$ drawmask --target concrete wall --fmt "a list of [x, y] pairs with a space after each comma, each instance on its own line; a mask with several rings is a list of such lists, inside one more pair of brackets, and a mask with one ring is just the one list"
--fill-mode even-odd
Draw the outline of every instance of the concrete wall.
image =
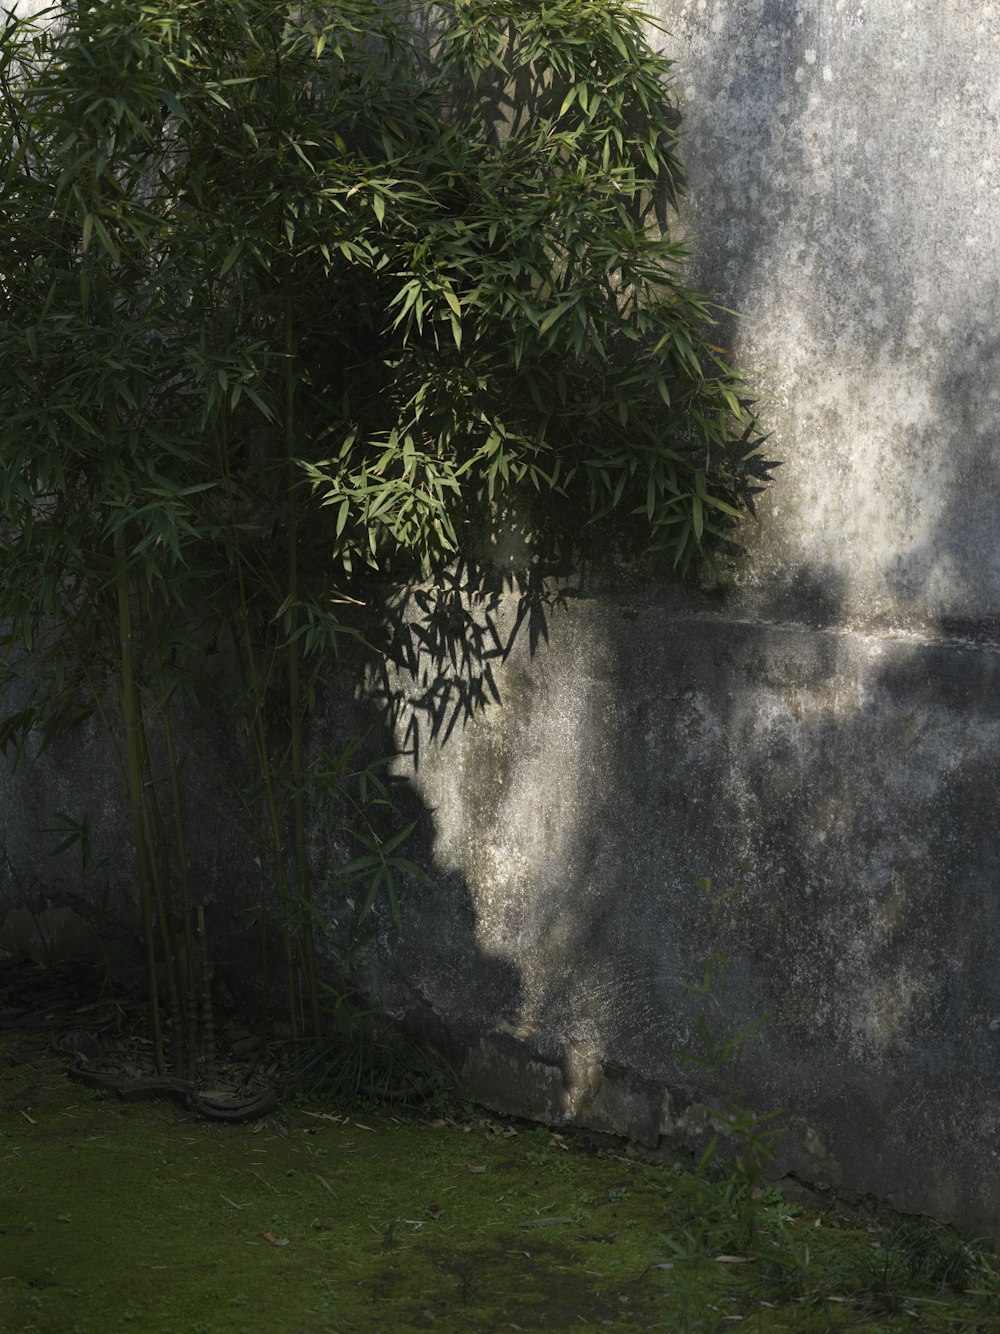
[[434, 820], [433, 856], [447, 879], [382, 966], [381, 988], [395, 1006], [429, 1008], [468, 1045], [476, 1087], [500, 1106], [624, 1130], [647, 1142], [686, 1131], [681, 1109], [706, 1089], [669, 1049], [690, 1044], [693, 1004], [680, 984], [697, 976], [709, 940], [693, 877], [736, 890], [720, 925], [736, 1022], [772, 1016], [743, 1054], [744, 1098], [760, 1112], [783, 1108], [788, 1130], [777, 1166], [810, 1180], [983, 1228], [1000, 1223], [1000, 910], [997, 899], [1000, 722], [998, 469], [1000, 177], [1000, 6], [914, 0], [675, 0], [657, 5], [674, 59], [702, 280], [746, 314], [732, 335], [737, 358], [769, 396], [762, 407], [783, 467], [746, 539], [752, 554], [716, 596], [679, 595], [655, 586], [580, 588], [552, 613], [532, 655], [526, 632], [507, 645], [518, 608], [510, 599], [491, 619], [507, 657], [492, 664], [501, 701], [436, 743], [424, 692], [403, 676], [403, 725], [422, 738], [414, 782]]
[[[767, 1013], [762, 1033], [742, 1050], [741, 1098], [759, 1113], [782, 1110], [787, 1133], [775, 1167], [809, 1181], [983, 1228], [997, 1224], [1000, 1028], [1000, 918], [996, 905], [1000, 661], [994, 651], [971, 645], [736, 617], [701, 600], [643, 587], [573, 594], [548, 619], [548, 641], [532, 656], [524, 634], [493, 673], [502, 700], [438, 745], [409, 680], [420, 758], [414, 781], [433, 822], [433, 857], [442, 885], [410, 896], [403, 939], [384, 950], [375, 976], [384, 997], [399, 1013], [432, 1011], [470, 1055], [467, 1069], [481, 1097], [510, 1110], [623, 1132], [651, 1146], [662, 1136], [692, 1143], [683, 1112], [692, 1099], [722, 1096], [672, 1049], [700, 1050], [692, 1028], [697, 1006], [682, 984], [698, 980], [713, 942], [695, 879], [711, 874], [717, 888], [736, 891], [721, 913], [715, 945], [729, 958], [727, 1017], [736, 1030]], [[518, 602], [509, 598], [492, 617], [502, 643], [514, 624]]]
[[1000, 82], [1000, 6], [938, 0], [676, 0], [655, 6], [673, 34], [665, 48], [676, 60], [693, 205], [691, 221], [704, 257], [703, 278], [746, 315], [735, 338], [738, 355], [772, 397], [768, 415], [787, 466], [770, 500], [747, 580], [767, 608], [811, 620], [821, 611], [842, 624], [931, 631], [995, 624], [1000, 586], [996, 517], [1000, 456], [995, 447], [1000, 389], [1000, 345], [996, 328], [1000, 275], [995, 259], [1000, 239]]

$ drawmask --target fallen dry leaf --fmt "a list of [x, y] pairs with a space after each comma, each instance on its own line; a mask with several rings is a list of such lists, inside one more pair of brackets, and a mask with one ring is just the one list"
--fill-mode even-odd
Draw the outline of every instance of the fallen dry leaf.
[[755, 1257], [743, 1257], [728, 1255], [719, 1255], [714, 1258], [716, 1263], [724, 1263], [737, 1264], [752, 1263]]
[[467, 1170], [472, 1173], [485, 1173], [487, 1169], [486, 1165], [477, 1165], [469, 1163], [471, 1164], [467, 1164]]
[[274, 1246], [281, 1247], [289, 1245], [289, 1238], [279, 1238], [269, 1231], [261, 1234], [264, 1239]]

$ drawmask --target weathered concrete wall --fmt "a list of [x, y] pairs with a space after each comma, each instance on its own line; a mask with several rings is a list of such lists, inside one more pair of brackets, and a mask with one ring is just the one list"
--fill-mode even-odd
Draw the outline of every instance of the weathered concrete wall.
[[[549, 642], [532, 657], [522, 636], [495, 677], [503, 702], [439, 745], [422, 738], [416, 782], [434, 823], [433, 859], [444, 876], [441, 888], [410, 907], [408, 931], [382, 964], [382, 994], [402, 1012], [420, 999], [472, 1053], [468, 1069], [480, 1093], [504, 1107], [621, 1131], [649, 1143], [676, 1131], [675, 1116], [706, 1085], [671, 1049], [699, 1050], [692, 1022], [697, 1007], [681, 984], [698, 980], [711, 945], [707, 914], [692, 881], [707, 874], [736, 893], [722, 913], [717, 946], [730, 958], [728, 1010], [736, 1029], [767, 1013], [764, 1029], [743, 1051], [743, 1097], [757, 1112], [782, 1109], [788, 1131], [777, 1166], [813, 1182], [875, 1195], [904, 1208], [991, 1226], [997, 1224], [1000, 1031], [1000, 918], [996, 904], [1000, 659], [994, 649], [901, 636], [756, 622], [645, 588], [569, 598], [549, 619]], [[494, 619], [501, 639], [517, 613], [513, 599]]]
[[[778, 1165], [805, 1177], [983, 1228], [1000, 1224], [1000, 1003], [998, 867], [1000, 528], [1000, 341], [998, 140], [1000, 8], [930, 0], [672, 0], [658, 5], [675, 59], [702, 281], [747, 314], [732, 334], [737, 358], [769, 396], [762, 407], [783, 467], [747, 540], [752, 552], [720, 597], [681, 599], [654, 589], [608, 589], [566, 601], [533, 658], [521, 638], [495, 676], [502, 701], [440, 746], [424, 739], [414, 782], [434, 816], [434, 859], [451, 877], [418, 913], [381, 982], [401, 1010], [418, 996], [473, 1048], [469, 1071], [496, 1104], [625, 1130], [649, 1141], [676, 1128], [676, 1110], [703, 1088], [669, 1048], [691, 1043], [692, 1002], [679, 983], [694, 978], [709, 945], [692, 878], [707, 875], [737, 891], [723, 918], [735, 1021], [772, 1015], [744, 1057], [745, 1097], [759, 1112], [784, 1107], [788, 1132]], [[408, 722], [428, 730], [419, 706]]]
[[767, 412], [787, 467], [765, 506], [766, 520], [745, 578], [766, 605], [809, 620], [820, 612], [844, 624], [920, 628], [995, 621], [1000, 598], [996, 505], [1000, 476], [996, 431], [1000, 401], [1000, 344], [996, 329], [1000, 276], [995, 260], [1000, 238], [1000, 82], [1000, 8], [989, 0], [971, 6], [951, 0], [671, 0], [655, 7], [673, 34], [664, 46], [675, 59], [693, 203], [691, 222], [704, 256], [703, 278], [744, 314], [734, 346], [771, 398]]

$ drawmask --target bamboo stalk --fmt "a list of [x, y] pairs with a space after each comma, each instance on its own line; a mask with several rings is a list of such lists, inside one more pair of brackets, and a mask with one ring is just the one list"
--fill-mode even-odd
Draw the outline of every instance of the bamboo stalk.
[[302, 706], [299, 641], [296, 634], [298, 622], [298, 475], [295, 460], [295, 347], [292, 302], [286, 301], [284, 316], [286, 489], [287, 533], [287, 590], [290, 624], [287, 646], [291, 735], [291, 764], [293, 835], [297, 889], [302, 902], [303, 917], [299, 930], [301, 955], [310, 1009], [313, 1032], [319, 1036], [321, 1024], [315, 964], [315, 945], [312, 920], [312, 899], [305, 833], [304, 770], [302, 736]]
[[164, 708], [163, 717], [164, 737], [169, 767], [176, 842], [181, 888], [182, 926], [187, 964], [184, 991], [185, 1023], [187, 1046], [187, 1079], [195, 1080], [197, 1072], [197, 1028], [198, 998], [195, 983], [195, 942], [191, 916], [190, 882], [183, 822], [177, 760], [168, 700]]
[[[265, 806], [278, 886], [279, 898], [283, 905], [287, 904], [289, 896], [283, 839], [274, 791], [274, 780], [267, 737], [265, 704], [251, 627], [242, 556], [237, 546], [234, 557], [236, 569], [239, 599], [239, 616], [243, 643], [237, 645], [248, 675], [253, 708], [248, 723], [252, 751], [256, 752], [258, 766], [263, 788]], [[223, 481], [231, 530], [236, 533], [236, 510], [229, 465], [227, 419], [224, 413], [217, 436], [220, 471]], [[297, 1048], [299, 1040], [299, 1026], [294, 994], [294, 963], [289, 932], [283, 924], [282, 932], [287, 976], [289, 1013], [293, 1043]]]
[[201, 1003], [202, 1035], [205, 1078], [211, 1084], [217, 1079], [216, 1063], [214, 1020], [211, 995], [210, 968], [203, 906], [199, 906], [197, 912]]
[[[182, 998], [185, 992], [183, 975], [177, 951], [172, 899], [169, 849], [152, 773], [145, 717], [140, 717], [140, 737], [143, 771], [146, 776], [143, 785], [143, 817], [150, 860], [153, 896], [163, 955], [164, 974], [166, 978], [172, 1029], [172, 1052], [175, 1072], [181, 1076], [184, 1066], [185, 1038], [183, 1024]], [[159, 872], [153, 849], [159, 852]], [[158, 662], [161, 676], [163, 662]]]
[[119, 527], [114, 537], [119, 640], [121, 703], [126, 736], [126, 761], [128, 794], [136, 852], [143, 934], [150, 1008], [150, 1024], [157, 1074], [164, 1074], [165, 1066], [163, 1052], [153, 926], [152, 875], [143, 809], [143, 787], [141, 753], [141, 719], [134, 673], [129, 585], [124, 530]]
[[[250, 792], [244, 793], [234, 784], [235, 793], [251, 825], [254, 845], [257, 850], [256, 864], [257, 870], [257, 921], [260, 972], [258, 994], [259, 1004], [258, 1033], [262, 1043], [266, 1042], [270, 972], [270, 957], [266, 911], [267, 896], [264, 870], [267, 847], [262, 826], [257, 802]], [[230, 623], [230, 629], [233, 636], [237, 666], [243, 698], [248, 695], [248, 682], [240, 644], [234, 627]]]

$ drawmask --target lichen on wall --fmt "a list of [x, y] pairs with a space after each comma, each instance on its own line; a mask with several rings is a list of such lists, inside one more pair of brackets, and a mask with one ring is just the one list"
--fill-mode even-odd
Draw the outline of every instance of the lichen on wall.
[[918, 0], [662, 0], [654, 8], [669, 30], [664, 49], [677, 63], [676, 85], [683, 115], [682, 147], [691, 182], [690, 226], [702, 258], [700, 276], [745, 316], [729, 330], [739, 359], [768, 394], [765, 413], [787, 467], [763, 507], [767, 516], [741, 580], [765, 603], [805, 612], [811, 599], [826, 616], [857, 624], [933, 629], [938, 622], [994, 617], [1000, 584], [994, 498], [1000, 478], [996, 439], [1000, 386], [995, 318], [1000, 282], [994, 259], [1000, 237], [1000, 191], [995, 170], [1000, 32], [997, 4], [957, 5]]
[[[472, 1052], [469, 1069], [482, 1094], [511, 1110], [617, 1129], [643, 1140], [687, 1134], [688, 1117], [662, 1114], [664, 1099], [680, 1108], [721, 1095], [717, 1084], [675, 1054], [699, 1051], [689, 990], [713, 950], [727, 958], [725, 1014], [735, 1031], [766, 1014], [762, 1030], [741, 1055], [740, 1095], [760, 1113], [783, 1109], [787, 1131], [776, 1168], [846, 1191], [881, 1196], [900, 1207], [993, 1225], [997, 1173], [986, 1128], [993, 1118], [1000, 980], [994, 965], [1000, 928], [992, 885], [997, 856], [998, 654], [991, 648], [750, 621], [692, 594], [639, 586], [568, 598], [535, 654], [516, 641], [496, 676], [500, 698], [443, 743], [425, 739], [409, 777], [431, 817], [430, 858], [446, 873], [437, 891], [410, 905], [407, 930], [381, 962], [383, 995], [403, 1012], [416, 994]], [[707, 874], [732, 893], [713, 935], [694, 882]]]

